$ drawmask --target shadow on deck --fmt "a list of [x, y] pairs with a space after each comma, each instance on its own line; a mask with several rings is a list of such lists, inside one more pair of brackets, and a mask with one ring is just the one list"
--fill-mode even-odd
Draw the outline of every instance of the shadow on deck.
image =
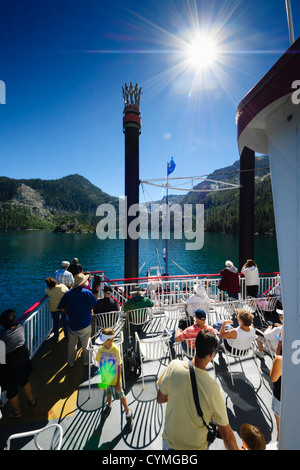
[[[144, 367], [145, 381], [145, 390], [142, 390], [142, 377], [133, 382], [126, 380], [125, 393], [129, 407], [133, 411], [134, 421], [132, 432], [128, 433], [124, 411], [120, 402], [114, 401], [112, 405], [112, 411], [105, 422], [101, 417], [104, 404], [103, 390], [97, 385], [97, 374], [92, 374], [90, 398], [89, 395], [88, 368], [83, 366], [81, 357], [78, 358], [73, 369], [69, 368], [66, 362], [67, 356], [67, 342], [62, 338], [57, 344], [48, 339], [34, 361], [34, 371], [31, 378], [32, 387], [39, 402], [35, 408], [29, 409], [23, 396], [20, 393], [23, 417], [19, 419], [8, 419], [5, 407], [0, 424], [0, 449], [4, 447], [7, 439], [11, 434], [42, 427], [51, 422], [57, 422], [62, 426], [64, 433], [62, 450], [125, 450], [129, 451], [144, 450], [150, 451], [161, 450], [162, 446], [161, 437], [164, 425], [165, 406], [156, 403], [157, 387], [157, 379], [166, 368], [168, 361], [146, 362]], [[268, 356], [258, 361], [264, 380], [260, 383], [258, 371], [252, 358], [246, 358], [241, 361], [231, 360], [235, 385], [232, 386], [224, 355], [218, 353], [215, 358], [215, 368], [218, 382], [222, 388], [227, 407], [230, 424], [237, 438], [238, 444], [242, 444], [239, 434], [242, 423], [247, 422], [258, 426], [264, 434], [267, 443], [275, 440], [277, 431], [273, 414], [270, 407], [272, 390], [269, 375], [272, 359]], [[224, 449], [222, 440], [217, 439], [210, 449]], [[160, 315], [157, 315], [150, 327], [156, 329], [160, 326]], [[21, 442], [18, 448], [32, 448], [32, 442]], [[144, 337], [150, 333], [148, 324], [143, 330]], [[214, 378], [213, 367], [209, 366], [207, 371]], [[127, 333], [125, 338], [124, 351], [128, 346]]]

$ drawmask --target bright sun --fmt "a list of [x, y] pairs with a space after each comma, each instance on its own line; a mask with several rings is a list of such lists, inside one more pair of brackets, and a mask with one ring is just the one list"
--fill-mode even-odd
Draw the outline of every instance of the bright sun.
[[206, 35], [200, 35], [200, 34], [192, 40], [189, 44], [186, 51], [187, 55], [187, 60], [190, 66], [191, 66], [198, 70], [203, 70], [209, 68], [214, 64], [217, 59], [218, 55], [218, 47], [214, 40], [210, 36]]

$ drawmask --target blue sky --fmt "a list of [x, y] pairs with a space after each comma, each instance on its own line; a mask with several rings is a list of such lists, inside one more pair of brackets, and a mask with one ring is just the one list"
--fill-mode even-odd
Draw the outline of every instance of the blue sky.
[[[166, 165], [172, 155], [176, 164], [176, 169], [172, 176], [199, 176], [208, 174], [218, 168], [229, 165], [239, 158], [237, 144], [235, 117], [237, 106], [244, 96], [264, 75], [289, 47], [288, 27], [284, 0], [234, 0], [192, 0], [104, 0], [3, 0], [0, 9], [0, 79], [6, 83], [6, 104], [0, 106], [0, 175], [18, 179], [25, 178], [57, 179], [70, 174], [78, 173], [109, 194], [116, 196], [124, 195], [124, 135], [122, 131], [123, 101], [121, 91], [125, 83], [135, 82], [144, 91], [141, 98], [142, 132], [140, 138], [140, 179], [162, 178], [166, 176]], [[216, 58], [211, 64], [199, 69], [199, 59], [188, 61], [188, 49], [198, 31], [213, 38], [216, 49]], [[300, 34], [300, 6], [298, 1], [291, 0], [296, 39]], [[163, 189], [144, 185], [146, 199], [156, 200], [163, 195]], [[141, 203], [145, 194], [141, 191]]]

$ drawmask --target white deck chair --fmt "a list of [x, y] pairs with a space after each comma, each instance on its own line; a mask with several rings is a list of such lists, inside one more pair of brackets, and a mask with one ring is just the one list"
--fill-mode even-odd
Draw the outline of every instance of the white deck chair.
[[256, 301], [256, 308], [262, 324], [266, 323], [265, 322], [265, 319], [264, 312], [273, 312], [275, 309], [278, 299], [278, 297], [263, 297], [261, 298], [257, 298]]
[[241, 364], [241, 359], [248, 355], [252, 353], [253, 358], [256, 365], [258, 369], [260, 378], [260, 384], [262, 381], [262, 376], [256, 359], [255, 352], [254, 348], [256, 347], [256, 343], [257, 335], [256, 336], [248, 339], [230, 339], [230, 343], [232, 341], [233, 346], [231, 346], [231, 352], [226, 347], [226, 342], [222, 339], [222, 344], [225, 354], [227, 363], [231, 378], [232, 385], [234, 386], [233, 376], [230, 364], [229, 357], [232, 357], [240, 360]]
[[159, 336], [151, 338], [140, 339], [138, 334], [139, 333], [135, 332], [136, 345], [139, 349], [140, 357], [141, 361], [142, 383], [142, 389], [145, 390], [144, 381], [143, 361], [147, 360], [152, 361], [156, 361], [168, 357], [171, 361], [171, 354], [169, 346], [169, 342], [170, 336]]
[[226, 311], [227, 311], [229, 315], [233, 315], [236, 313], [236, 309], [245, 307], [244, 306], [243, 301], [232, 298], [228, 298], [226, 304]]
[[180, 319], [184, 319], [186, 318], [185, 311], [185, 307], [183, 303], [179, 303], [173, 305], [165, 306], [163, 310], [164, 310], [164, 315], [163, 319], [166, 327], [167, 327], [173, 330], [174, 328], [178, 326], [178, 322]]
[[93, 315], [93, 316], [95, 320], [95, 335], [97, 335], [99, 331], [107, 327], [111, 327], [114, 328], [114, 327], [117, 323], [120, 317], [121, 313], [122, 312], [116, 311], [109, 311], [111, 312], [99, 313]]
[[242, 301], [242, 308], [243, 308], [253, 314], [255, 314], [255, 313], [257, 309], [257, 304], [258, 298], [249, 296], [247, 298]]
[[[175, 331], [179, 327], [178, 323], [180, 319], [187, 320], [185, 312], [185, 306], [182, 302], [177, 304], [171, 305], [164, 307], [164, 314], [161, 321], [161, 328], [164, 332], [166, 327], [170, 331]], [[178, 353], [178, 349], [180, 348], [180, 343], [175, 343], [173, 344], [177, 357]]]
[[127, 311], [126, 314], [127, 319], [128, 331], [129, 343], [131, 340], [130, 327], [130, 323], [137, 326], [141, 326], [147, 324], [153, 317], [153, 313], [152, 308], [139, 308], [141, 309], [136, 309]]
[[112, 312], [107, 312], [99, 314], [94, 314], [95, 320], [95, 338], [97, 338], [104, 328], [112, 327], [115, 333], [116, 342], [117, 341], [124, 326], [126, 317], [124, 316], [124, 312], [120, 311], [110, 311]]
[[235, 299], [231, 299], [229, 300], [219, 301], [219, 300], [212, 302], [213, 312], [210, 313], [211, 319], [210, 317], [210, 322], [208, 322], [212, 327], [215, 322], [220, 322], [226, 320], [232, 319], [232, 315], [233, 315], [238, 301], [234, 300]]
[[[62, 427], [58, 424], [51, 424], [42, 428], [30, 431], [14, 434], [9, 437], [6, 443], [6, 450], [11, 450], [11, 440], [15, 439], [27, 437], [34, 436], [34, 444], [38, 450], [60, 450], [62, 445], [63, 432]], [[42, 445], [38, 442], [38, 438], [44, 433], [44, 440], [47, 438], [49, 445], [47, 449], [40, 446]], [[51, 428], [51, 433], [52, 435], [50, 440], [49, 436], [46, 434]]]
[[185, 355], [188, 359], [192, 359], [194, 357], [195, 353], [195, 339], [189, 339], [185, 341], [186, 345], [186, 349], [185, 349], [182, 347], [183, 343], [183, 341], [179, 343], [181, 347], [181, 353], [182, 359]]

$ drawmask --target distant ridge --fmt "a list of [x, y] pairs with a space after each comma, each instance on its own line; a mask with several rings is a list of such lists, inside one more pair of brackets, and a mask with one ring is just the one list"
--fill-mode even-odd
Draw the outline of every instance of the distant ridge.
[[[239, 230], [239, 189], [227, 191], [206, 192], [200, 193], [190, 192], [183, 198], [182, 203], [200, 203], [204, 204], [205, 231], [214, 232], [237, 233]], [[272, 191], [268, 156], [257, 156], [255, 159], [255, 190], [254, 213], [254, 232], [260, 234], [275, 234], [275, 222], [274, 215]], [[233, 165], [216, 170], [211, 174], [206, 178], [221, 181], [239, 184], [240, 180], [240, 162], [238, 159]], [[209, 188], [211, 183], [205, 180], [194, 188], [199, 189]]]
[[[82, 233], [95, 231], [99, 219], [96, 215], [96, 210], [99, 205], [105, 203], [112, 203], [118, 212], [118, 198], [109, 195], [78, 174], [73, 174], [56, 180], [26, 179], [17, 180], [6, 177], [0, 177], [0, 230], [41, 229], [51, 230], [60, 233], [71, 232]], [[237, 233], [239, 229], [239, 189], [227, 191], [217, 191], [199, 193], [191, 192], [170, 196], [170, 203], [187, 204], [204, 204], [205, 231], [213, 232]], [[264, 234], [275, 234], [275, 225], [269, 165], [269, 160], [267, 156], [260, 156], [255, 158], [255, 233]], [[231, 165], [214, 171], [206, 178], [220, 181], [224, 181], [239, 184], [239, 159]], [[195, 187], [195, 189], [210, 188], [211, 182], [204, 180]], [[165, 197], [156, 203], [165, 203]]]
[[56, 180], [28, 179], [22, 179], [18, 180], [5, 177], [0, 177], [0, 229], [5, 230], [34, 229], [42, 229], [53, 230], [61, 223], [71, 222], [76, 219], [79, 223], [78, 227], [85, 228], [86, 231], [94, 231], [96, 224], [96, 210], [99, 205], [105, 203], [117, 204], [117, 198], [111, 196], [92, 184], [85, 178], [75, 173]]

